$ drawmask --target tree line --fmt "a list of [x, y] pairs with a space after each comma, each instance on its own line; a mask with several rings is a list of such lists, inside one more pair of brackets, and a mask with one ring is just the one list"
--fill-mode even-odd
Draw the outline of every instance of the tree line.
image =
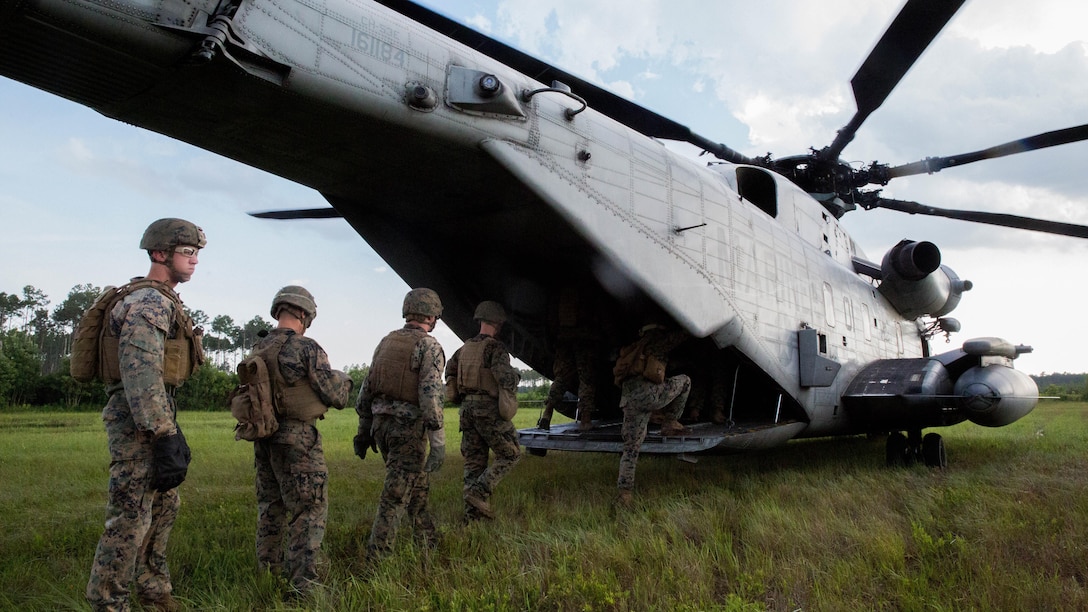
[[[23, 288], [21, 294], [0, 291], [0, 407], [23, 406], [54, 406], [69, 409], [98, 409], [107, 399], [103, 383], [80, 383], [71, 378], [69, 370], [72, 336], [83, 315], [104, 288], [80, 283], [71, 289], [65, 299], [50, 310], [50, 298], [42, 291], [29, 284]], [[203, 343], [208, 361], [176, 393], [179, 408], [205, 410], [226, 409], [226, 396], [239, 383], [233, 369], [257, 340], [259, 331], [271, 329], [275, 325], [258, 315], [240, 325], [227, 315], [211, 316], [199, 309], [186, 309], [195, 323], [205, 329]], [[1040, 395], [1068, 400], [1088, 400], [1088, 374], [1045, 373], [1034, 378], [1040, 390]], [[542, 375], [530, 369], [523, 369], [519, 399], [538, 402], [546, 397], [550, 384]], [[367, 364], [353, 364], [345, 369], [355, 382], [355, 394], [368, 370]]]
[[[23, 287], [21, 294], [0, 291], [0, 407], [27, 406], [54, 406], [73, 410], [102, 408], [107, 398], [102, 382], [78, 383], [69, 374], [72, 337], [83, 315], [105, 288], [80, 283], [71, 289], [65, 299], [50, 310], [51, 299], [42, 291], [31, 285]], [[195, 325], [204, 328], [203, 344], [207, 362], [175, 393], [179, 409], [217, 410], [226, 408], [227, 395], [239, 383], [234, 368], [257, 341], [259, 332], [273, 328], [274, 324], [258, 315], [239, 326], [232, 317], [224, 315], [211, 316], [199, 309], [185, 308]], [[533, 370], [521, 370], [524, 384], [529, 385], [528, 399], [542, 399], [548, 388], [547, 381]], [[345, 369], [355, 382], [351, 404], [368, 370], [367, 364], [353, 364]]]

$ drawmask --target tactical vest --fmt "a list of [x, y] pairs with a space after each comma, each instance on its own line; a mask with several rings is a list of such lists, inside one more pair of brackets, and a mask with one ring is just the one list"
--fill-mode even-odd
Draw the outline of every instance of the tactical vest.
[[484, 392], [493, 397], [498, 397], [498, 386], [490, 368], [485, 367], [484, 356], [490, 342], [496, 341], [489, 337], [479, 341], [466, 342], [461, 349], [457, 364], [458, 368], [457, 377], [458, 388], [462, 394], [468, 394]]
[[279, 359], [283, 347], [290, 338], [292, 334], [283, 333], [258, 354], [265, 362], [268, 370], [272, 375], [273, 402], [278, 416], [282, 419], [292, 419], [309, 422], [318, 419], [323, 419], [328, 407], [309, 383], [309, 377], [303, 377], [289, 386], [281, 372]]
[[419, 405], [419, 372], [411, 370], [411, 359], [416, 346], [421, 339], [427, 335], [425, 331], [413, 328], [410, 333], [394, 332], [388, 335], [379, 343], [369, 375], [369, 383], [373, 385], [374, 393], [395, 400], [407, 402], [415, 405]]
[[126, 296], [137, 290], [149, 287], [155, 289], [172, 301], [174, 307], [174, 318], [172, 326], [175, 337], [166, 339], [163, 363], [163, 381], [165, 385], [177, 387], [184, 383], [204, 361], [202, 346], [202, 334], [194, 330], [192, 319], [185, 311], [179, 297], [169, 286], [162, 282], [145, 278], [133, 281], [119, 288], [105, 311], [100, 340], [99, 366], [100, 378], [108, 385], [121, 381], [119, 353], [119, 337], [113, 334], [110, 319], [114, 306]]
[[614, 384], [621, 387], [623, 382], [629, 378], [640, 376], [655, 384], [662, 384], [665, 378], [666, 362], [646, 350], [651, 337], [647, 336], [622, 348], [618, 358], [613, 368]]

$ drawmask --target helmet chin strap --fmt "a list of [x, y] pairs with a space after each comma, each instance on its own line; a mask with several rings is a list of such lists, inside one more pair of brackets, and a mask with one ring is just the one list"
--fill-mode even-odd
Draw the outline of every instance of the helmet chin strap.
[[[168, 270], [170, 279], [172, 282], [179, 283], [185, 282], [190, 279], [179, 274], [173, 263], [173, 254], [172, 250], [153, 250], [151, 257], [152, 264], [160, 265], [164, 267]], [[164, 258], [163, 261], [156, 261], [153, 254], [155, 252], [160, 252], [164, 254]]]
[[303, 325], [304, 329], [308, 329], [311, 325], [313, 321], [311, 317], [301, 310], [286, 304], [284, 304], [279, 306], [276, 312], [276, 317], [278, 318], [282, 312], [286, 311], [290, 315], [300, 321]]

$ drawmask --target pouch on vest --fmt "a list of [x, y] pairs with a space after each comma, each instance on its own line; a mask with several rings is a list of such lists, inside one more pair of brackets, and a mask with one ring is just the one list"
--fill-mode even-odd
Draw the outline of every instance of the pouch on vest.
[[498, 394], [498, 408], [500, 416], [507, 421], [511, 421], [516, 415], [518, 408], [518, 402], [515, 390], [500, 388]]
[[246, 358], [236, 367], [241, 384], [232, 391], [229, 400], [231, 414], [237, 421], [235, 428], [235, 440], [255, 441], [266, 438], [275, 433], [279, 428], [273, 396], [272, 381], [265, 361], [259, 353]]
[[111, 286], [104, 289], [91, 306], [83, 315], [76, 329], [73, 339], [70, 364], [70, 375], [79, 382], [86, 383], [95, 380], [99, 374], [100, 348], [100, 340], [105, 321], [108, 315], [107, 307], [115, 303], [114, 297], [118, 295], [120, 289]]
[[646, 367], [647, 358], [643, 350], [647, 341], [646, 337], [639, 340], [622, 348], [613, 369], [614, 384], [621, 386], [624, 380], [637, 375], [642, 375]]
[[273, 404], [271, 383], [264, 360], [259, 357], [250, 357], [240, 362], [236, 370], [242, 383], [232, 391], [229, 401], [232, 416], [238, 421], [235, 427], [235, 439], [253, 441], [267, 438], [276, 432], [279, 426]]
[[665, 372], [666, 368], [665, 363], [660, 360], [652, 354], [645, 356], [645, 364], [642, 371], [643, 377], [656, 384], [660, 384], [664, 382], [665, 378]]

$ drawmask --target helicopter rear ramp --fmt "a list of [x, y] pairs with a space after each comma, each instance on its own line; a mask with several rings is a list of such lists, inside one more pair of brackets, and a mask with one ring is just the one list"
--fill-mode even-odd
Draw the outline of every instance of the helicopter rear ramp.
[[[684, 454], [708, 452], [736, 452], [776, 447], [797, 436], [808, 425], [800, 420], [774, 424], [737, 424], [729, 425], [706, 422], [690, 424], [691, 433], [679, 436], [661, 437], [659, 425], [651, 425], [641, 448], [641, 454]], [[554, 425], [548, 430], [533, 428], [519, 430], [519, 440], [521, 445], [534, 455], [543, 455], [549, 450], [583, 452], [623, 453], [623, 442], [621, 432], [622, 420], [595, 421], [593, 430], [579, 431], [577, 422]]]

